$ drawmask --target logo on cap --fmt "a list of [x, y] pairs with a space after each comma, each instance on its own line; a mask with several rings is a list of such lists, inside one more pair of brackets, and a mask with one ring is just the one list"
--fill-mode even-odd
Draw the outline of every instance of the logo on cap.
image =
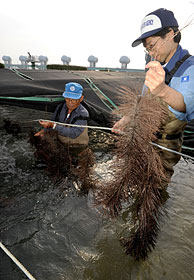
[[142, 30], [145, 26], [153, 25], [153, 19], [149, 20], [148, 20], [144, 22], [143, 23], [141, 27]]
[[73, 86], [71, 86], [70, 89], [71, 91], [75, 91], [75, 87]]
[[155, 30], [159, 28], [163, 28], [162, 27], [161, 21], [158, 16], [154, 15], [149, 15], [145, 17], [142, 22], [141, 29], [141, 34]]

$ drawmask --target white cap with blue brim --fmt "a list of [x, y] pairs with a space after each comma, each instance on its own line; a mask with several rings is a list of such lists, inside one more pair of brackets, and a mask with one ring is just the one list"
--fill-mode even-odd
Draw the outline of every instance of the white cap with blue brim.
[[132, 47], [135, 47], [142, 43], [144, 39], [154, 35], [166, 27], [178, 27], [178, 23], [174, 16], [173, 12], [163, 8], [160, 8], [147, 15], [146, 16], [143, 20], [141, 24], [141, 36], [135, 40], [132, 44]]

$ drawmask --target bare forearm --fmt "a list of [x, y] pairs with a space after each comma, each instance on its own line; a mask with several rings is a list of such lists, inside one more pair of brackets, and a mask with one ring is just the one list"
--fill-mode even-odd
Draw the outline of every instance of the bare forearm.
[[[186, 111], [186, 107], [184, 101], [183, 95], [179, 92], [173, 89], [166, 85], [165, 85], [158, 95], [161, 98], [170, 106], [174, 109], [181, 112], [185, 112]], [[153, 93], [154, 95], [154, 90]]]

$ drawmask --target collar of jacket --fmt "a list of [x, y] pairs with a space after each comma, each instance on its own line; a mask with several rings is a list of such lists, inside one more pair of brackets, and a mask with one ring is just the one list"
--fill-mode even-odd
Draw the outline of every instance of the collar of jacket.
[[188, 54], [188, 51], [184, 49], [182, 49], [182, 48], [179, 44], [175, 53], [167, 64], [166, 64], [164, 68], [165, 72], [167, 72], [167, 73], [171, 71], [175, 66], [176, 62], [180, 60], [187, 54]]

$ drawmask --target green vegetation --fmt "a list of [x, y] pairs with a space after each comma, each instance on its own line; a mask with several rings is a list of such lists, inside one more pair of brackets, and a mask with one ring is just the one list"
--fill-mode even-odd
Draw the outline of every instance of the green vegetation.
[[48, 65], [47, 64], [47, 69], [51, 69], [64, 70], [81, 70], [86, 71], [87, 69], [87, 67], [80, 66], [68, 65], [52, 64]]
[[4, 64], [0, 63], [0, 68], [4, 68]]

